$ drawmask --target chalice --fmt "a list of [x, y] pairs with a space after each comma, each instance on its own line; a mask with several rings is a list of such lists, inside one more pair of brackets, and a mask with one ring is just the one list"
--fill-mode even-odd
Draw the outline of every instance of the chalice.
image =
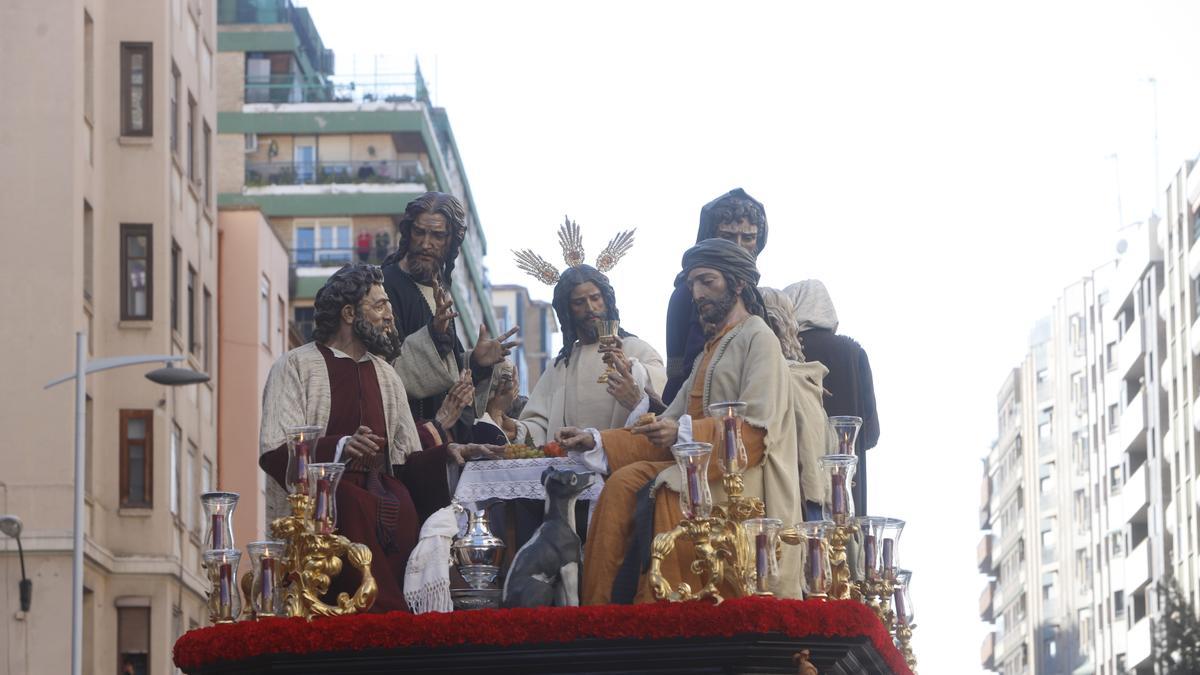
[[[617, 347], [619, 328], [619, 321], [615, 320], [597, 320], [596, 323], [598, 338], [599, 352], [603, 354], [611, 351]], [[606, 371], [598, 378], [597, 382], [602, 384], [607, 383], [610, 375], [615, 371], [611, 363], [606, 365]]]

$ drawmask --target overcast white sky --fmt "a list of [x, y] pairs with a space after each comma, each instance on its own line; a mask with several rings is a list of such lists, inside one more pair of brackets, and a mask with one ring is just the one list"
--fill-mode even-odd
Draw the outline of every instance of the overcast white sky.
[[1180, 2], [828, 3], [708, 2], [507, 3], [298, 0], [310, 8], [325, 44], [336, 51], [339, 70], [409, 72], [417, 55], [439, 106], [447, 107], [488, 241], [492, 283], [527, 283], [536, 297], [551, 295], [513, 266], [509, 249], [533, 247], [557, 261], [555, 229], [567, 213], [580, 224], [591, 258], [619, 228], [638, 227], [636, 248], [612, 274], [624, 325], [663, 349], [665, 307], [681, 254], [694, 238], [701, 204], [739, 185], [765, 204], [771, 230], [768, 247], [759, 261], [766, 285], [780, 287], [804, 278], [824, 279], [839, 310], [842, 331], [864, 344], [874, 368], [882, 435], [870, 458], [872, 513], [908, 519], [900, 556], [913, 569], [919, 665], [924, 675], [977, 673], [983, 628], [976, 610], [983, 583], [975, 568], [981, 459], [996, 434], [995, 393], [1025, 352], [1029, 330], [1065, 285], [1114, 255], [1118, 224], [1116, 164], [1105, 156], [1119, 154], [1124, 221], [1143, 220], [1154, 204], [1153, 89], [1144, 78], [1157, 77], [1161, 183], [1165, 185], [1183, 160], [1200, 153], [1200, 4]]

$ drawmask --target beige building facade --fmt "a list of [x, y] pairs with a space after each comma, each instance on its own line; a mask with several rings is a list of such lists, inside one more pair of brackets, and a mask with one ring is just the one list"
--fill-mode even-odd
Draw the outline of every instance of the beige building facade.
[[216, 23], [214, 0], [168, 0], [161, 2], [11, 0], [0, 5], [0, 46], [21, 65], [3, 70], [0, 81], [8, 95], [0, 109], [0, 143], [7, 161], [0, 163], [0, 216], [6, 224], [0, 262], [8, 320], [0, 323], [0, 343], [13, 355], [0, 382], [4, 422], [11, 436], [0, 452], [0, 511], [23, 519], [26, 572], [34, 582], [31, 611], [20, 613], [17, 590], [20, 568], [13, 540], [0, 538], [0, 674], [70, 672], [74, 401], [70, 384], [43, 391], [44, 384], [73, 370], [75, 332], [87, 330], [89, 359], [148, 354], [183, 354], [185, 366], [211, 374], [210, 383], [172, 389], [143, 378], [154, 365], [101, 372], [87, 378], [83, 672], [173, 672], [170, 649], [178, 634], [205, 621], [198, 493], [216, 484], [218, 365], [216, 195], [210, 182], [217, 114], [214, 71]]
[[265, 539], [265, 475], [257, 466], [262, 394], [271, 365], [289, 349], [288, 280], [288, 252], [258, 208], [231, 208], [222, 208], [218, 215], [220, 287], [219, 301], [220, 397], [218, 432], [219, 440], [218, 484], [222, 489], [239, 493], [240, 497], [234, 516], [234, 540], [244, 549], [245, 542]]

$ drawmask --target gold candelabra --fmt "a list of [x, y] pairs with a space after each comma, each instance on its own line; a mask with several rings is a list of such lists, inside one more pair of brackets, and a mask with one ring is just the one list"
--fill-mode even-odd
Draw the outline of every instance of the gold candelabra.
[[[343, 536], [331, 533], [327, 534], [318, 531], [312, 517], [314, 498], [302, 493], [295, 493], [288, 496], [293, 515], [273, 520], [271, 527], [273, 535], [287, 544], [282, 562], [285, 583], [284, 608], [287, 616], [301, 616], [309, 620], [316, 616], [338, 616], [367, 611], [373, 604], [378, 592], [378, 586], [371, 572], [371, 551], [366, 545], [352, 542]], [[329, 588], [333, 577], [342, 572], [342, 555], [362, 574], [362, 579], [354, 595], [343, 592], [338, 595], [336, 605], [327, 604], [321, 600]], [[243, 578], [243, 591], [247, 584]]]
[[[272, 520], [271, 529], [274, 536], [285, 542], [284, 552], [273, 572], [279, 575], [283, 588], [283, 614], [290, 617], [299, 616], [311, 621], [314, 617], [347, 615], [367, 611], [374, 603], [379, 588], [371, 572], [372, 553], [366, 545], [352, 542], [342, 535], [320, 532], [312, 517], [315, 499], [302, 493], [288, 495], [292, 515]], [[325, 603], [321, 598], [328, 592], [331, 582], [343, 569], [342, 555], [363, 575], [359, 586], [353, 595], [343, 592], [338, 595], [336, 604]], [[248, 571], [240, 578], [240, 589], [245, 600], [243, 612], [253, 619], [274, 615], [255, 611], [254, 597], [263, 591], [260, 585], [272, 582], [255, 579], [254, 571]], [[218, 593], [219, 580], [214, 572], [214, 590], [210, 595], [210, 617], [213, 623], [228, 623], [237, 619], [239, 615], [229, 613], [228, 587], [221, 587], [222, 592]]]
[[[726, 587], [734, 598], [754, 594], [771, 595], [757, 590], [754, 583], [755, 553], [743, 523], [748, 519], [763, 517], [765, 510], [761, 499], [743, 496], [744, 483], [741, 473], [726, 473], [722, 479], [727, 495], [727, 502], [713, 507], [710, 517], [685, 518], [671, 530], [655, 536], [651, 549], [649, 582], [656, 599], [667, 599], [674, 602], [701, 599], [712, 599], [717, 605], [724, 600], [721, 589]], [[684, 536], [692, 542], [696, 556], [689, 568], [702, 579], [702, 586], [694, 592], [688, 582], [681, 582], [673, 588], [661, 573], [661, 562], [674, 551], [677, 540]]]

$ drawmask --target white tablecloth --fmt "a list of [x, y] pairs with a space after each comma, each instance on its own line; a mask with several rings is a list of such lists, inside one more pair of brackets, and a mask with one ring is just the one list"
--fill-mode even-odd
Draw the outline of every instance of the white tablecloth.
[[[582, 473], [590, 471], [580, 462], [570, 457], [499, 460], [468, 461], [463, 468], [455, 490], [454, 499], [461, 503], [476, 503], [491, 499], [529, 499], [544, 500], [546, 495], [541, 482], [541, 475], [547, 467], [572, 470]], [[577, 498], [582, 501], [593, 501], [598, 498], [603, 487], [603, 480], [599, 475], [595, 475], [590, 486]]]

